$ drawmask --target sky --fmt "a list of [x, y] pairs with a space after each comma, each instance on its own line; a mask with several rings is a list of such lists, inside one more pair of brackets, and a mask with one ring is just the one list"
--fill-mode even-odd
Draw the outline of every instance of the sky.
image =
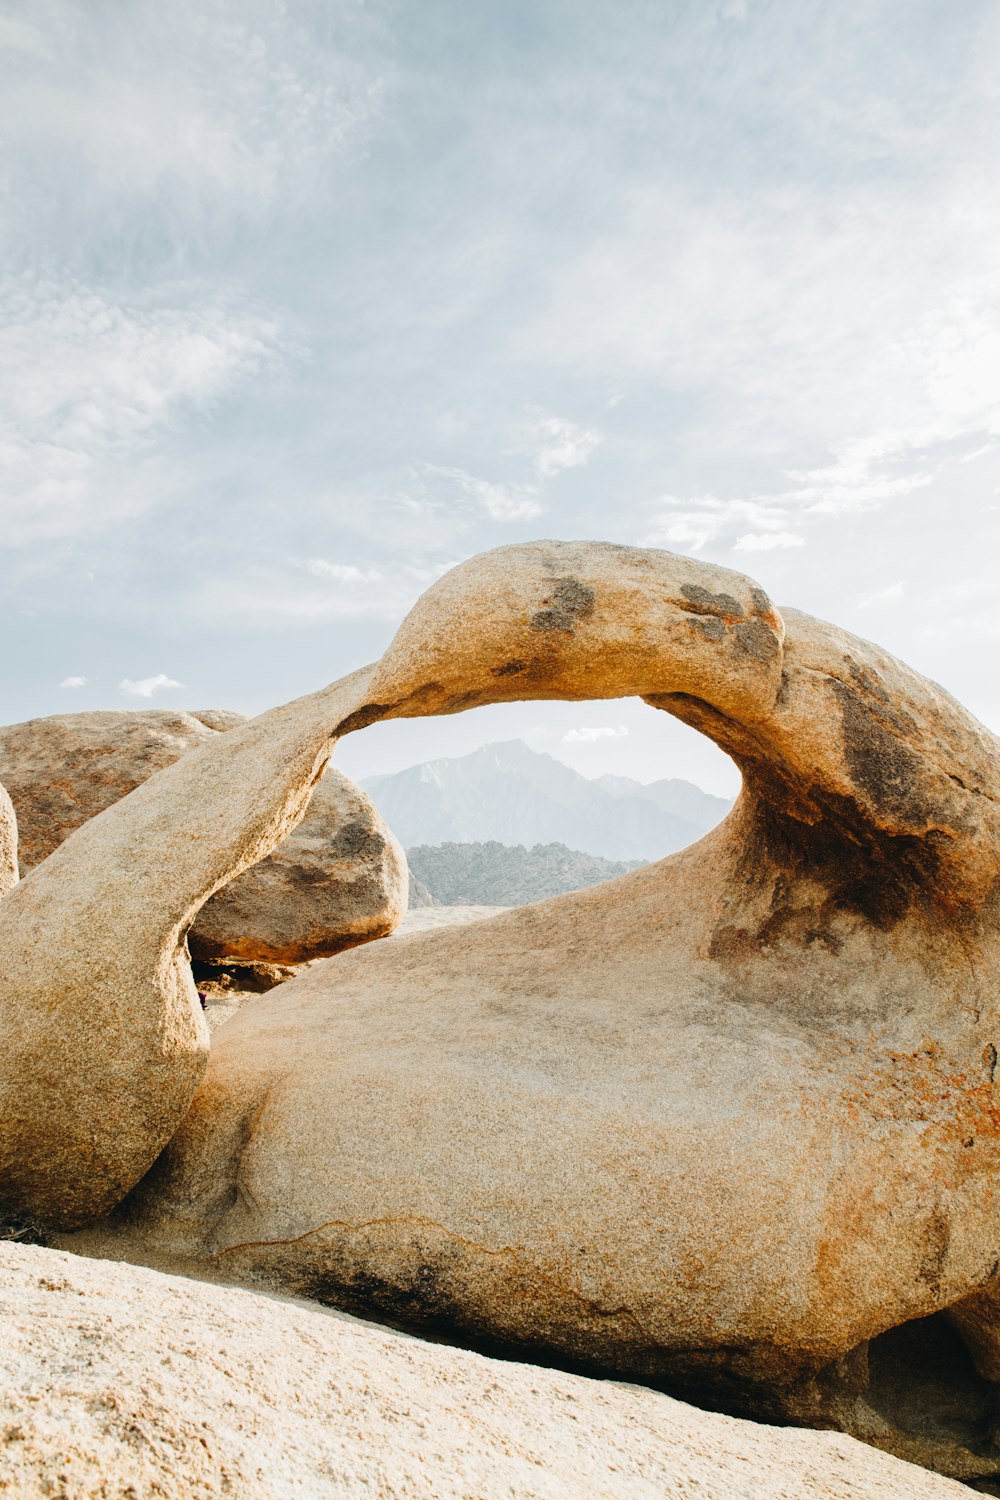
[[[502, 0], [0, 0], [0, 622], [6, 641], [0, 719], [125, 707], [225, 707], [253, 713], [317, 688], [381, 654], [409, 606], [447, 567], [486, 548], [548, 536], [664, 547], [749, 573], [775, 598], [874, 640], [945, 686], [1000, 732], [1000, 192], [1000, 0]], [[588, 774], [683, 775], [716, 792], [736, 790], [734, 768], [699, 736], [636, 701], [510, 705], [439, 719], [372, 727], [339, 746], [336, 761], [358, 778], [518, 735]]]

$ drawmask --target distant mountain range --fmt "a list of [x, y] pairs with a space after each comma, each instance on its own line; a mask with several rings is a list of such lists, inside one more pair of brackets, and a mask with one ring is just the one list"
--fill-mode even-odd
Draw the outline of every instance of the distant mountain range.
[[732, 805], [726, 799], [713, 796], [684, 780], [665, 779], [646, 785], [626, 777], [608, 775], [590, 780], [548, 754], [532, 750], [521, 739], [486, 746], [463, 757], [439, 759], [392, 774], [372, 777], [361, 783], [404, 847], [495, 842], [507, 846], [554, 844], [612, 861], [643, 862], [658, 859], [698, 839], [722, 818]]
[[527, 904], [609, 880], [640, 866], [642, 862], [618, 862], [570, 849], [559, 843], [527, 847], [485, 842], [414, 846], [407, 850], [411, 881], [411, 907], [431, 905], [489, 905], [512, 906]]

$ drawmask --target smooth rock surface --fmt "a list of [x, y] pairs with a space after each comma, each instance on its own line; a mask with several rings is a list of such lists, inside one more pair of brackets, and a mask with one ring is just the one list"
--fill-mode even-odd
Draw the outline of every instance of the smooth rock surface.
[[580, 1500], [957, 1500], [969, 1491], [834, 1433], [763, 1427], [696, 1410], [652, 1391], [486, 1358], [464, 1350], [433, 1345], [311, 1306], [35, 1248], [0, 1245], [0, 1390], [3, 1407], [0, 1489], [23, 1500], [152, 1500], [293, 1500], [375, 1500]]
[[[407, 906], [407, 876], [405, 855], [365, 793], [332, 767], [315, 788], [305, 817], [272, 854], [230, 882], [204, 905], [189, 934], [190, 953], [198, 959], [300, 963], [388, 934]], [[20, 818], [22, 874], [46, 858], [69, 834], [186, 753], [249, 721], [243, 715], [217, 709], [190, 713], [151, 709], [59, 715], [0, 728], [0, 781], [6, 776]]]
[[870, 644], [793, 611], [781, 617], [753, 581], [689, 559], [592, 544], [539, 543], [488, 554], [447, 574], [416, 606], [370, 678], [356, 719], [452, 711], [501, 698], [641, 695], [711, 735], [741, 766], [745, 790], [729, 818], [698, 845], [621, 880], [459, 929], [430, 932], [336, 957], [248, 1008], [224, 1028], [189, 1116], [120, 1219], [120, 1233], [338, 1304], [662, 1381], [742, 1410], [837, 1426], [959, 1476], [997, 1482], [1000, 1457], [992, 1426], [1000, 1362], [997, 1306], [1000, 1118], [997, 1109], [1000, 836], [997, 741], [944, 692]]

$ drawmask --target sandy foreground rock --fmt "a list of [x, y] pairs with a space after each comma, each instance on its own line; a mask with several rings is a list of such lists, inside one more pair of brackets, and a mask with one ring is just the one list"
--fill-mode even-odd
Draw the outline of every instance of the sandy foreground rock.
[[323, 962], [225, 1025], [192, 1108], [156, 1167], [119, 1215], [115, 1233], [327, 1301], [423, 1326], [587, 1362], [596, 1369], [663, 1381], [745, 1412], [834, 1425], [966, 1479], [1000, 1476], [994, 1421], [1000, 1358], [995, 1220], [1000, 1209], [997, 1096], [998, 742], [941, 690], [869, 644], [793, 611], [782, 618], [751, 580], [665, 554], [547, 542], [488, 555], [451, 572], [418, 603], [365, 687], [365, 714], [444, 712], [497, 698], [641, 695], [713, 736], [740, 764], [746, 789], [729, 819], [698, 845], [619, 881], [468, 926], [410, 936]]
[[837, 1434], [766, 1427], [705, 1413], [652, 1391], [493, 1359], [407, 1337], [323, 1309], [129, 1266], [88, 1260], [32, 1247], [0, 1246], [0, 1378], [3, 1404], [0, 1491], [28, 1500], [72, 1495], [73, 1500], [208, 1500], [229, 1495], [252, 1500], [382, 1497], [421, 1500], [729, 1500], [943, 1500], [969, 1491]]
[[9, 795], [4, 787], [0, 784], [0, 897], [16, 883], [18, 878], [17, 843], [17, 828], [15, 811]]
[[[405, 855], [365, 793], [332, 767], [316, 785], [305, 817], [269, 856], [228, 883], [206, 902], [196, 917], [187, 940], [194, 958], [242, 962], [303, 963], [388, 934], [406, 907], [407, 876]], [[58, 715], [0, 728], [0, 782], [6, 778], [19, 814], [21, 872], [26, 873], [55, 850], [73, 831], [190, 751], [247, 722], [246, 716], [222, 710], [187, 712], [152, 709]]]

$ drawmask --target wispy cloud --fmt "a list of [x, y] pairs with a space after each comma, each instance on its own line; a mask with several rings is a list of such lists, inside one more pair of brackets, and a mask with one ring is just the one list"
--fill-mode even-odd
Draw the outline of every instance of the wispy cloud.
[[733, 550], [740, 551], [759, 552], [800, 547], [805, 545], [805, 538], [798, 534], [785, 531], [766, 533], [748, 533], [739, 537], [734, 544]]
[[6, 497], [4, 542], [8, 544], [43, 536], [67, 536], [146, 509], [157, 499], [156, 477], [137, 485], [133, 466], [151, 455], [156, 443], [174, 426], [209, 408], [241, 381], [275, 362], [279, 340], [274, 323], [210, 304], [153, 308], [117, 304], [97, 291], [68, 282], [25, 277], [0, 280], [0, 484]]
[[528, 456], [540, 478], [544, 480], [564, 470], [583, 466], [587, 463], [593, 450], [603, 441], [603, 434], [597, 430], [584, 428], [569, 419], [557, 417], [537, 409], [524, 425], [511, 452]]
[[[1000, 435], [1000, 273], [994, 248], [1000, 236], [1000, 201], [991, 189], [1000, 137], [995, 84], [985, 63], [1000, 42], [1000, 15], [987, 7], [964, 35], [969, 65], [960, 87], [943, 88], [926, 54], [914, 58], [933, 109], [918, 117], [912, 90], [895, 92], [857, 67], [849, 79], [850, 104], [831, 87], [833, 73], [811, 58], [807, 75], [776, 109], [799, 107], [785, 118], [811, 171], [689, 184], [678, 170], [669, 181], [634, 183], [624, 192], [618, 221], [551, 271], [547, 297], [513, 335], [518, 356], [581, 377], [660, 392], [686, 404], [684, 446], [709, 472], [725, 454], [771, 460], [790, 471], [805, 453], [834, 455], [803, 470], [802, 489], [826, 488], [830, 507], [885, 503], [926, 480], [929, 449], [958, 442], [972, 450]], [[747, 41], [755, 47], [763, 41], [751, 8], [745, 15]]]
[[308, 560], [306, 566], [308, 571], [316, 577], [332, 579], [348, 587], [363, 587], [380, 584], [384, 576], [381, 569], [373, 567], [361, 568], [355, 565], [328, 561], [321, 558]]
[[[68, 5], [58, 0], [36, 0], [29, 19], [6, 24], [3, 40], [19, 59], [5, 88], [4, 131], [19, 146], [15, 170], [50, 152], [60, 171], [60, 205], [45, 204], [43, 194], [25, 195], [18, 216], [36, 232], [55, 230], [54, 214], [69, 215], [89, 226], [154, 206], [162, 232], [176, 236], [195, 219], [212, 231], [223, 203], [244, 212], [267, 208], [277, 195], [293, 194], [360, 139], [384, 103], [392, 69], [386, 59], [377, 71], [336, 43], [331, 33], [297, 22], [281, 4], [205, 6], [194, 0], [176, 0], [169, 10], [138, 0], [128, 13], [105, 18], [98, 7]], [[331, 0], [331, 17], [350, 10], [359, 39], [367, 21], [358, 6]]]
[[119, 684], [119, 689], [124, 695], [147, 699], [151, 699], [158, 691], [183, 688], [183, 684], [161, 672], [146, 678], [137, 680], [122, 679]]
[[59, 684], [60, 688], [69, 689], [77, 689], [82, 688], [88, 684], [88, 677], [80, 675], [71, 675], [63, 679]]
[[[712, 542], [740, 551], [762, 552], [803, 547], [807, 544], [809, 527], [817, 522], [877, 508], [887, 501], [907, 496], [933, 483], [940, 461], [921, 451], [922, 466], [898, 472], [898, 449], [882, 435], [875, 435], [849, 445], [831, 463], [811, 469], [795, 470], [776, 476], [785, 482], [771, 492], [727, 499], [710, 494], [686, 498], [675, 495], [662, 496], [651, 509], [653, 521], [646, 538], [648, 544], [699, 551]], [[745, 532], [740, 529], [748, 525], [754, 529]]]
[[251, 567], [229, 577], [218, 576], [198, 590], [189, 606], [192, 617], [209, 624], [242, 625], [255, 628], [306, 626], [324, 621], [375, 620], [400, 621], [425, 589], [458, 561], [449, 558], [412, 563], [389, 563], [379, 568], [312, 558], [297, 566]]
[[620, 725], [616, 726], [586, 726], [570, 730], [563, 734], [561, 743], [590, 743], [609, 738], [619, 738], [628, 736], [629, 732], [627, 726]]
[[[798, 546], [798, 541], [789, 541], [788, 524], [794, 509], [785, 496], [724, 499], [711, 495], [688, 498], [669, 495], [661, 497], [653, 509], [653, 523], [644, 540], [648, 546], [679, 546], [687, 550], [699, 551], [709, 543], [732, 538], [730, 545], [746, 550], [768, 550], [773, 547]], [[756, 530], [737, 537], [740, 528], [749, 524]]]
[[900, 580], [895, 583], [872, 591], [861, 596], [857, 601], [857, 608], [864, 609], [883, 603], [895, 603], [903, 598], [905, 592], [904, 585]]
[[283, 328], [288, 307], [251, 247], [263, 224], [283, 226], [322, 195], [337, 164], [359, 149], [391, 94], [392, 60], [368, 47], [381, 36], [381, 25], [351, 0], [334, 0], [319, 19], [268, 1], [207, 6], [183, 0], [166, 9], [144, 0], [113, 16], [105, 7], [41, 0], [0, 24], [0, 66], [5, 65], [0, 212], [3, 261], [10, 270], [0, 286], [0, 478], [5, 498], [4, 544], [72, 536], [145, 513], [193, 486], [183, 439], [198, 441], [220, 404], [260, 377], [271, 380], [296, 343]]
[[473, 475], [460, 468], [423, 463], [418, 466], [424, 484], [436, 493], [465, 499], [491, 521], [510, 522], [532, 519], [545, 510], [537, 487], [532, 484], [491, 482]]

